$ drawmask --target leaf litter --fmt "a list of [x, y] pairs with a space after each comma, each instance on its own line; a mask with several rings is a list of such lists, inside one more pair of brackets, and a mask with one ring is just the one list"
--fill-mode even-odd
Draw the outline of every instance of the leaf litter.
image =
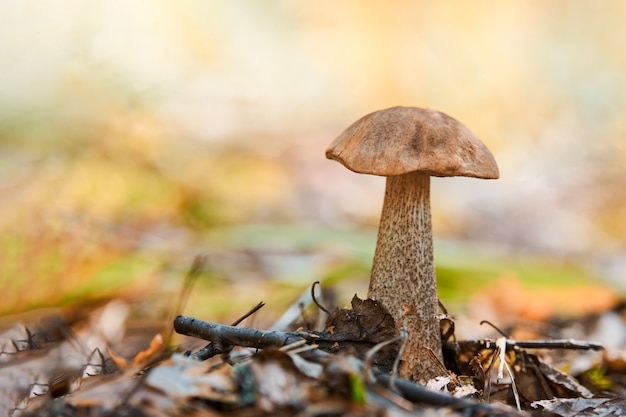
[[[86, 320], [72, 320], [60, 314], [47, 314], [35, 321], [10, 325], [0, 333], [0, 413], [11, 416], [168, 416], [271, 415], [300, 416], [329, 415], [514, 416], [531, 415], [576, 416], [626, 415], [624, 396], [626, 389], [624, 374], [626, 359], [626, 304], [620, 304], [611, 310], [568, 321], [552, 320], [550, 337], [518, 340], [508, 335], [514, 333], [514, 324], [493, 339], [456, 340], [453, 319], [445, 314], [442, 328], [446, 376], [432, 380], [425, 386], [395, 376], [402, 337], [394, 334], [393, 318], [376, 301], [353, 298], [350, 309], [316, 310], [315, 317], [303, 314], [307, 306], [318, 303], [313, 291], [296, 302], [275, 325], [266, 330], [240, 326], [242, 319], [229, 326], [178, 315], [172, 323], [177, 332], [188, 335], [181, 344], [172, 347], [156, 330], [129, 358], [117, 354], [114, 346], [121, 346], [128, 337], [123, 322], [129, 310], [119, 300], [90, 313]], [[263, 307], [262, 302], [241, 317], [246, 318]], [[206, 345], [198, 350], [198, 336]], [[196, 346], [187, 351], [184, 345]]]

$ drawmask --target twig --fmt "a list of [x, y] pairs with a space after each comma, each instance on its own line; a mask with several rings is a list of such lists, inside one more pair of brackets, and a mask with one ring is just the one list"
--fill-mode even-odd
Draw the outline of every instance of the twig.
[[230, 325], [235, 326], [236, 326], [249, 317], [253, 314], [260, 310], [261, 308], [265, 306], [265, 302], [261, 301], [255, 306], [242, 316], [236, 320]]
[[518, 392], [516, 384], [514, 375], [510, 367], [504, 358], [502, 358], [503, 363], [505, 368], [511, 379], [511, 388], [515, 399], [517, 410], [521, 412], [521, 406], [519, 392]]
[[493, 328], [494, 329], [504, 337], [509, 338], [509, 335], [502, 330], [498, 327], [489, 321], [487, 320], [482, 320], [480, 323], [480, 325], [486, 324]]
[[315, 296], [315, 289], [320, 283], [321, 282], [317, 281], [312, 284], [311, 289], [311, 297], [314, 303], [317, 307], [328, 315], [332, 314], [323, 306], [319, 303]]
[[282, 346], [279, 350], [287, 353], [292, 355], [297, 354], [315, 349], [319, 346], [315, 344], [307, 344], [307, 340], [303, 339], [288, 345]]
[[402, 339], [401, 344], [393, 364], [392, 368], [392, 372], [390, 382], [390, 386], [392, 390], [396, 390], [395, 381], [398, 375], [398, 370], [400, 361], [404, 352], [406, 346], [408, 342], [408, 333], [407, 329], [403, 326], [400, 331], [400, 335]]
[[593, 341], [582, 341], [570, 339], [540, 340], [522, 341], [518, 341], [507, 339], [507, 346], [514, 346], [522, 348], [535, 349], [545, 348], [546, 349], [559, 349], [582, 350], [604, 350], [604, 347], [601, 343]]
[[[167, 323], [171, 323], [171, 317], [175, 317], [182, 313], [182, 311], [188, 299], [192, 289], [199, 276], [200, 276], [207, 262], [207, 255], [199, 255], [195, 257], [189, 270], [185, 277], [177, 303]], [[169, 347], [173, 334], [173, 328], [170, 326], [164, 338], [164, 345]]]
[[444, 315], [448, 315], [448, 311], [447, 309], [441, 300], [442, 299], [438, 299], [438, 305], [440, 309], [443, 313]]
[[500, 350], [499, 346], [497, 346], [492, 352], [489, 358], [489, 364], [485, 372], [485, 376], [483, 390], [483, 395], [486, 402], [490, 402], [491, 388], [491, 380], [492, 382], [491, 374], [496, 362], [496, 360], [499, 356]]
[[498, 384], [504, 377], [505, 368], [511, 380], [511, 388], [515, 399], [516, 405], [518, 410], [521, 411], [520, 399], [516, 384], [514, 375], [508, 364], [506, 360], [506, 353], [507, 349], [506, 346], [507, 340], [504, 336], [496, 341], [499, 362], [498, 373], [496, 381]]
[[602, 350], [605, 348], [601, 343], [593, 341], [581, 341], [570, 339], [539, 340], [525, 341], [517, 341], [510, 339], [509, 335], [488, 320], [484, 320], [479, 323], [482, 325], [486, 323], [507, 339], [507, 347], [517, 346], [523, 348], [537, 349], [541, 348], [554, 349], [588, 350]]
[[175, 311], [175, 316], [181, 313], [186, 303], [195, 283], [199, 277], [202, 273], [206, 265], [207, 261], [207, 255], [197, 255], [194, 259], [190, 268], [188, 272], [185, 277], [181, 291]]
[[450, 373], [443, 363], [441, 361], [430, 348], [424, 348], [431, 361], [437, 365], [444, 374], [449, 375], [450, 375]]
[[[507, 350], [516, 347], [530, 349], [559, 349], [582, 350], [602, 350], [605, 348], [601, 343], [593, 341], [583, 341], [571, 339], [539, 340], [519, 341], [507, 338], [506, 339], [506, 346]], [[489, 349], [493, 349], [496, 343], [496, 341], [492, 339], [480, 339], [482, 340], [459, 341], [454, 343], [460, 346], [469, 346], [472, 350]]]
[[[427, 404], [435, 406], [445, 406], [453, 408], [457, 410], [464, 410], [466, 415], [510, 416], [525, 416], [525, 414], [515, 412], [511, 410], [501, 410], [494, 406], [487, 404], [482, 404], [466, 398], [458, 398], [446, 393], [434, 391], [430, 390], [423, 386], [400, 378], [398, 378], [395, 383], [400, 394], [406, 399], [412, 402], [417, 403]], [[385, 384], [389, 385], [391, 377], [381, 372], [376, 372], [375, 375], [377, 379]]]
[[[371, 363], [374, 356], [379, 350], [388, 345], [398, 341], [405, 340], [407, 334], [405, 330], [398, 335], [388, 340], [379, 343], [367, 351], [364, 362], [363, 372], [369, 383], [374, 381], [373, 375], [371, 372]], [[400, 352], [397, 357], [399, 358], [402, 352]], [[393, 370], [397, 372], [397, 369]]]
[[[210, 343], [192, 355], [191, 356], [192, 359], [196, 359], [202, 361], [214, 356], [221, 352], [215, 352], [215, 349], [212, 343]], [[265, 306], [265, 302], [261, 301], [254, 307], [242, 316], [233, 322], [230, 326], [236, 326], [253, 314], [260, 310], [261, 308]]]
[[321, 338], [313, 332], [288, 332], [268, 331], [245, 328], [240, 328], [208, 322], [193, 318], [184, 316], [178, 316], [174, 321], [174, 328], [178, 333], [190, 336], [201, 338], [212, 342], [214, 354], [218, 354], [222, 353], [227, 349], [233, 346], [251, 347], [258, 348], [278, 347], [293, 343], [303, 339], [313, 343]]

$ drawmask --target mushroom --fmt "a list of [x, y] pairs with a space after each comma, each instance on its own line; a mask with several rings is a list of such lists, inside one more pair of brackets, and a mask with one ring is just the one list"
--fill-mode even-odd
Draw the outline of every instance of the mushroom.
[[368, 292], [368, 297], [382, 304], [394, 318], [397, 332], [403, 327], [408, 330], [408, 340], [401, 358], [400, 377], [424, 382], [442, 374], [442, 368], [429, 356], [428, 349], [443, 364], [441, 335], [438, 314], [438, 301], [434, 261], [429, 195], [430, 189], [430, 177], [462, 176], [489, 179], [499, 178], [499, 171], [494, 157], [484, 144], [463, 124], [446, 114], [428, 109], [409, 107], [395, 107], [370, 113], [354, 123], [332, 142], [326, 152], [326, 157], [337, 161], [354, 172], [387, 177], [385, 194]]

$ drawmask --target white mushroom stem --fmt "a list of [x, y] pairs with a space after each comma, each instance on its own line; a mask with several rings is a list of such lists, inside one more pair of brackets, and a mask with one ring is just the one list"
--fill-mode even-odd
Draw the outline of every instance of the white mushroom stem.
[[438, 310], [438, 300], [433, 255], [433, 246], [430, 210], [430, 175], [414, 172], [407, 174], [387, 177], [385, 196], [380, 223], [377, 243], [368, 293], [368, 297], [378, 301], [387, 308], [395, 320], [398, 331], [403, 325], [408, 331], [408, 342], [403, 354], [399, 376], [424, 382], [442, 374], [442, 370], [428, 352], [432, 351], [437, 359], [443, 363], [439, 321], [436, 317]]

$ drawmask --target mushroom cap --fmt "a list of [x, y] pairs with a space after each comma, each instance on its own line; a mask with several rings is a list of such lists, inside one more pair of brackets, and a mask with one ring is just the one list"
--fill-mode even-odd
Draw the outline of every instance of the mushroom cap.
[[326, 151], [326, 157], [338, 161], [353, 172], [384, 176], [400, 175], [412, 172], [421, 172], [433, 176], [462, 176], [489, 179], [499, 178], [498, 166], [491, 152], [464, 124], [445, 114], [434, 110], [411, 107], [393, 107], [368, 114], [355, 122], [333, 141]]

